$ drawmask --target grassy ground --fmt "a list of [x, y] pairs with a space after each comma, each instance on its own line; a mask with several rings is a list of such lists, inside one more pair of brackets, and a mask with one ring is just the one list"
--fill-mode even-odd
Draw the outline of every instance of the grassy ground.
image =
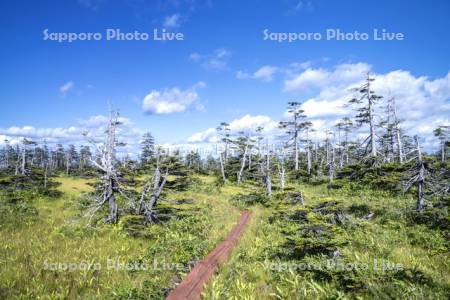
[[[20, 205], [21, 211], [8, 211], [0, 207], [0, 213], [7, 217], [0, 222], [0, 298], [33, 299], [159, 299], [187, 273], [191, 265], [206, 255], [222, 239], [226, 236], [239, 217], [239, 208], [252, 209], [252, 218], [229, 262], [221, 267], [217, 275], [208, 285], [204, 293], [204, 299], [341, 299], [372, 298], [447, 299], [449, 295], [450, 269], [448, 242], [439, 230], [410, 223], [408, 212], [414, 204], [412, 198], [367, 190], [329, 190], [323, 185], [290, 186], [285, 193], [276, 192], [271, 200], [252, 198], [257, 204], [242, 203], [238, 195], [255, 195], [255, 186], [244, 184], [240, 187], [230, 184], [218, 189], [212, 177], [200, 177], [201, 183], [184, 192], [175, 192], [165, 196], [168, 201], [159, 203], [159, 216], [170, 215], [174, 217], [146, 227], [142, 226], [139, 217], [125, 216], [114, 226], [85, 227], [81, 221], [79, 205], [81, 194], [92, 189], [85, 179], [61, 177], [57, 179], [62, 196], [53, 198], [36, 195], [22, 195], [28, 202]], [[91, 263], [91, 267], [83, 270], [66, 271], [50, 269], [57, 263]], [[300, 190], [304, 192], [306, 208], [292, 200], [288, 193]], [[122, 264], [121, 268], [108, 268], [108, 259]], [[370, 211], [376, 214], [370, 219], [362, 220]], [[6, 196], [0, 192], [0, 205]], [[127, 271], [126, 266], [139, 266]], [[373, 260], [378, 260], [376, 269]]]
[[[161, 208], [175, 212], [177, 217], [145, 228], [135, 223], [133, 218], [123, 217], [117, 226], [106, 225], [95, 228], [85, 227], [81, 221], [78, 207], [79, 195], [91, 188], [84, 179], [61, 177], [56, 180], [62, 184], [57, 188], [63, 193], [61, 197], [55, 199], [33, 195], [29, 195], [29, 205], [37, 211], [37, 215], [24, 222], [18, 217], [8, 219], [8, 224], [2, 223], [0, 230], [0, 298], [43, 299], [86, 299], [101, 298], [108, 299], [143, 298], [161, 299], [166, 291], [188, 271], [189, 264], [202, 257], [211, 250], [220, 239], [224, 238], [239, 216], [239, 212], [226, 201], [211, 193], [207, 186], [169, 195], [170, 203], [161, 203]], [[56, 265], [56, 263], [72, 264], [77, 270], [64, 270], [71, 265]], [[119, 269], [111, 266], [118, 263], [122, 265]], [[125, 266], [134, 266], [134, 270], [127, 270]], [[79, 263], [91, 264], [89, 268]]]
[[[275, 201], [269, 205], [256, 205], [251, 207], [254, 212], [252, 221], [237, 250], [233, 254], [230, 261], [220, 269], [218, 276], [209, 284], [204, 294], [205, 299], [373, 299], [407, 298], [412, 299], [448, 299], [450, 291], [450, 263], [448, 249], [448, 240], [438, 231], [422, 225], [413, 225], [408, 220], [408, 212], [414, 204], [412, 199], [406, 196], [396, 197], [387, 193], [370, 191], [328, 190], [324, 185], [314, 186], [307, 185], [290, 187], [296, 190], [303, 190], [307, 205], [304, 209], [297, 203], [290, 203], [285, 195], [275, 195]], [[315, 213], [313, 208], [326, 202], [333, 204]], [[360, 218], [372, 211], [375, 216], [366, 221]]]

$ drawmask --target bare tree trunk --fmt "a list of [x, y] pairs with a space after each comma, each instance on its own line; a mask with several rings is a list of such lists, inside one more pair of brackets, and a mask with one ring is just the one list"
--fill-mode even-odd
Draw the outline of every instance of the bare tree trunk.
[[419, 170], [417, 181], [417, 206], [416, 208], [418, 212], [421, 212], [425, 207], [424, 185], [425, 181], [425, 170], [424, 163], [422, 159], [422, 154], [419, 142], [417, 135], [415, 138], [417, 150], [417, 159]]
[[26, 146], [24, 141], [22, 156], [22, 161], [21, 174], [23, 175], [25, 174], [26, 158]]
[[116, 203], [116, 199], [114, 193], [114, 183], [113, 179], [108, 176], [105, 182], [107, 183], [104, 201], [109, 203], [108, 204], [109, 208], [109, 213], [108, 217], [106, 221], [112, 223], [116, 223], [118, 219], [118, 208]]
[[116, 223], [118, 219], [118, 207], [116, 202], [115, 193], [119, 188], [117, 180], [118, 175], [115, 167], [116, 161], [115, 157], [116, 137], [116, 133], [117, 125], [119, 125], [118, 117], [118, 113], [111, 111], [111, 113], [106, 134], [105, 142], [103, 146], [96, 145], [99, 156], [100, 155], [98, 163], [96, 159], [91, 160], [92, 164], [98, 168], [104, 173], [102, 178], [103, 184], [103, 198], [101, 202], [97, 203], [97, 207], [101, 207], [103, 204], [108, 203], [109, 209], [109, 214], [105, 222]]
[[400, 128], [399, 121], [397, 118], [397, 111], [395, 102], [395, 98], [392, 98], [392, 105], [394, 122], [395, 126], [396, 138], [397, 149], [397, 153], [399, 160], [400, 163], [402, 164], [404, 160], [403, 147], [402, 143], [401, 134]]
[[341, 128], [339, 125], [338, 130], [338, 142], [337, 140], [338, 147], [339, 165], [340, 168], [344, 167], [343, 166], [343, 150], [341, 138]]
[[239, 185], [241, 184], [243, 172], [245, 167], [246, 159], [248, 148], [248, 142], [247, 142], [244, 149], [243, 155], [241, 161], [241, 166], [239, 172], [237, 174], [237, 184]]
[[16, 163], [15, 170], [15, 175], [18, 175], [20, 160], [20, 156], [21, 158], [20, 153], [18, 148], [18, 150]]
[[265, 175], [266, 182], [265, 187], [266, 185], [266, 194], [269, 196], [273, 195], [272, 194], [272, 185], [271, 181], [270, 162], [270, 153], [268, 141], [267, 142], [267, 147], [266, 166], [266, 177]]
[[229, 148], [228, 144], [228, 140], [225, 144], [225, 148], [224, 159], [225, 164], [228, 160], [228, 146]]
[[396, 131], [397, 145], [397, 151], [399, 159], [399, 162], [402, 164], [404, 160], [403, 148], [402, 141], [399, 128], [397, 127]]
[[329, 131], [330, 130], [326, 129], [326, 146], [325, 144], [326, 148], [326, 161], [328, 165], [330, 162], [330, 146], [329, 135]]
[[335, 167], [335, 149], [336, 148], [332, 147], [331, 152], [331, 160], [329, 166], [329, 179], [330, 183], [332, 183], [334, 179]]
[[155, 216], [153, 210], [153, 209], [157, 202], [161, 194], [166, 183], [167, 178], [168, 174], [168, 170], [166, 170], [166, 173], [160, 183], [158, 181], [158, 186], [157, 186], [149, 200], [144, 206], [144, 215], [147, 223], [155, 221]]
[[66, 176], [70, 175], [69, 174], [69, 160], [70, 158], [68, 154], [66, 157]]
[[309, 136], [309, 131], [310, 130], [306, 129], [306, 141], [307, 143], [306, 148], [307, 154], [307, 171], [308, 175], [311, 175], [311, 170], [312, 166], [311, 157], [310, 145]]
[[299, 153], [298, 144], [297, 131], [295, 134], [294, 144], [295, 142], [295, 171], [298, 171], [299, 167]]
[[48, 188], [47, 187], [48, 177], [48, 167], [47, 163], [45, 163], [44, 176], [44, 189]]
[[344, 146], [345, 156], [346, 164], [349, 164], [349, 160], [348, 145], [348, 133], [346, 130], [345, 135], [345, 148]]
[[224, 163], [222, 153], [219, 153], [219, 156], [220, 166], [222, 178], [224, 183], [226, 182], [226, 177], [224, 167]]
[[317, 162], [318, 160], [318, 156], [319, 146], [317, 142], [315, 144], [315, 152], [314, 157], [315, 155], [314, 161]]
[[[377, 155], [376, 144], [376, 137], [374, 120], [373, 103], [372, 98], [370, 92], [370, 82], [368, 79], [367, 92], [368, 108], [369, 118], [370, 134], [371, 152], [371, 156], [375, 156]], [[367, 74], [369, 80], [369, 73], [368, 75]]]
[[278, 160], [278, 174], [279, 178], [280, 190], [284, 190], [285, 186], [285, 173], [284, 158], [284, 154], [281, 154]]

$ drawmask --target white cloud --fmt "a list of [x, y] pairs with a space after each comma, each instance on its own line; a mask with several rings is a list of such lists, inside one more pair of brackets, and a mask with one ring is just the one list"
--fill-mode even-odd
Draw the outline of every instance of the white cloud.
[[228, 67], [228, 60], [231, 55], [231, 52], [225, 48], [218, 48], [211, 53], [203, 55], [198, 53], [194, 53], [190, 54], [189, 59], [194, 62], [199, 63], [203, 68], [211, 70], [226, 70]]
[[267, 65], [261, 67], [252, 74], [242, 71], [237, 71], [236, 76], [237, 79], [250, 79], [248, 78], [255, 79], [265, 81], [267, 82], [272, 80], [273, 79], [273, 75], [278, 71], [278, 68], [273, 66]]
[[166, 114], [183, 112], [193, 105], [196, 104], [199, 98], [197, 91], [198, 88], [202, 88], [207, 85], [203, 82], [199, 82], [192, 87], [185, 90], [181, 90], [177, 87], [171, 88], [167, 88], [161, 91], [153, 90], [143, 98], [142, 107], [145, 113], [152, 114]]
[[180, 26], [181, 22], [181, 16], [178, 14], [172, 14], [174, 15], [167, 16], [164, 18], [163, 25], [166, 28], [177, 28]]
[[191, 55], [190, 53], [189, 60], [195, 61], [193, 62], [198, 62], [202, 59], [202, 55], [201, 55], [198, 53], [192, 53]]
[[[267, 136], [272, 135], [276, 135], [278, 130], [278, 122], [273, 120], [269, 116], [259, 115], [254, 116], [247, 114], [240, 118], [234, 120], [229, 123], [230, 133], [232, 134], [236, 134], [240, 132], [245, 132], [253, 135], [258, 127], [263, 127], [263, 131], [262, 134]], [[195, 143], [215, 143], [219, 141], [217, 130], [214, 128], [209, 128], [204, 131], [200, 132], [194, 134], [188, 138], [188, 142]]]
[[[450, 71], [446, 76], [432, 80], [425, 76], [414, 76], [410, 72], [402, 70], [396, 70], [383, 74], [372, 73], [375, 78], [372, 86], [374, 91], [386, 99], [392, 96], [396, 97], [397, 114], [403, 121], [401, 126], [408, 135], [419, 134], [423, 139], [423, 144], [425, 148], [431, 149], [436, 141], [432, 133], [433, 129], [442, 124], [449, 124], [450, 106]], [[336, 66], [330, 70], [324, 69], [308, 69], [285, 80], [284, 90], [294, 92], [304, 90], [315, 91], [315, 96], [305, 101], [302, 106], [306, 114], [315, 121], [315, 125], [319, 124], [322, 131], [328, 128], [332, 128], [337, 121], [345, 116], [353, 116], [355, 112], [352, 107], [344, 106], [355, 95], [349, 89], [360, 85], [365, 76], [365, 72], [371, 70], [370, 65], [363, 63], [345, 64]], [[376, 108], [378, 122], [383, 112], [381, 105], [386, 103], [382, 100]], [[360, 137], [365, 135], [367, 128], [363, 127], [356, 132]]]
[[278, 68], [272, 66], [266, 65], [257, 70], [253, 75], [253, 78], [258, 79], [260, 79], [264, 81], [271, 81], [273, 78], [274, 73], [277, 72]]
[[288, 92], [309, 90], [313, 88], [323, 88], [328, 85], [338, 86], [346, 84], [350, 82], [360, 81], [363, 77], [371, 68], [371, 66], [365, 63], [358, 63], [354, 64], [342, 64], [337, 66], [331, 71], [319, 68], [320, 69], [308, 68], [300, 73], [290, 75], [284, 82], [284, 91]]
[[[89, 128], [105, 126], [109, 123], [108, 122], [109, 118], [105, 116], [101, 115], [94, 115], [96, 116], [92, 116], [87, 119], [79, 119], [78, 122], [81, 126]], [[123, 117], [119, 117], [118, 120], [121, 124], [126, 125], [132, 125], [133, 123], [127, 118]]]
[[232, 132], [247, 131], [252, 131], [256, 130], [256, 128], [260, 127], [264, 127], [264, 131], [270, 131], [277, 127], [278, 123], [272, 120], [270, 117], [262, 115], [253, 116], [248, 114], [238, 119], [234, 120], [229, 123], [229, 127]]
[[227, 57], [231, 55], [231, 52], [224, 48], [220, 48], [215, 50], [215, 56], [218, 58], [222, 58]]
[[[77, 145], [84, 145], [88, 144], [88, 138], [100, 143], [104, 140], [105, 131], [108, 121], [108, 117], [101, 115], [96, 115], [84, 120], [78, 120], [76, 126], [62, 127], [39, 128], [32, 126], [13, 126], [6, 128], [0, 128], [0, 145], [4, 145], [8, 139], [10, 145], [20, 144], [23, 138], [29, 139], [39, 143], [46, 142], [51, 148], [60, 143], [64, 145], [72, 144]], [[144, 132], [138, 128], [134, 127], [133, 123], [126, 118], [120, 116], [119, 121], [123, 124], [117, 128], [118, 141], [126, 143], [125, 147], [121, 147], [118, 150], [119, 153], [137, 153], [139, 149], [139, 140]]]
[[249, 73], [239, 70], [238, 72], [237, 70], [236, 77], [236, 78], [241, 80], [250, 78], [251, 77]]
[[65, 97], [69, 91], [71, 91], [74, 87], [74, 83], [73, 81], [69, 81], [59, 87], [59, 91], [61, 95], [61, 96]]
[[302, 104], [302, 109], [304, 109], [306, 114], [310, 117], [314, 118], [318, 117], [335, 116], [342, 116], [347, 114], [347, 110], [343, 107], [346, 102], [344, 99], [334, 100], [321, 100], [311, 99]]
[[205, 142], [209, 142], [213, 143], [218, 141], [217, 134], [217, 132], [215, 128], [208, 128], [207, 130], [193, 134], [192, 136], [188, 138], [188, 142], [194, 143]]

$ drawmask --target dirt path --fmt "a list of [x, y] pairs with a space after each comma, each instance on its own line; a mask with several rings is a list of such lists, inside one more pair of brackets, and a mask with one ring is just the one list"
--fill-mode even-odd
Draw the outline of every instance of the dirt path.
[[192, 270], [176, 288], [170, 292], [166, 299], [169, 300], [199, 299], [204, 286], [213, 275], [217, 268], [219, 263], [223, 263], [228, 257], [242, 232], [245, 228], [250, 218], [250, 212], [246, 211], [241, 214], [239, 222], [234, 227], [225, 240], [218, 244], [215, 249], [206, 256], [202, 261], [198, 262]]

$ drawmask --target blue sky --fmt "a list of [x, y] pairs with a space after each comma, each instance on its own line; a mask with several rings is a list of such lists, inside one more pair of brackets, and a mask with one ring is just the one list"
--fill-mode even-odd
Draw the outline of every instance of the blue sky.
[[[347, 95], [339, 91], [357, 83], [368, 70], [379, 76], [379, 93], [398, 92], [399, 112], [412, 119], [404, 128], [429, 137], [432, 126], [448, 122], [450, 88], [449, 63], [450, 44], [449, 29], [450, 1], [341, 1], [289, 0], [271, 1], [117, 0], [18, 1], [0, 1], [0, 34], [2, 42], [0, 49], [0, 97], [1, 101], [0, 134], [5, 138], [24, 136], [70, 140], [71, 134], [78, 136], [80, 130], [95, 127], [107, 113], [109, 100], [127, 120], [130, 136], [150, 130], [160, 143], [214, 142], [214, 128], [222, 121], [234, 122], [235, 130], [261, 124], [270, 129], [283, 117], [287, 101], [295, 99], [304, 102], [320, 131], [329, 126], [337, 119], [348, 113], [340, 106]], [[138, 31], [152, 33], [154, 28], [184, 33], [184, 41], [75, 41], [71, 43], [43, 40], [43, 29], [53, 32], [104, 32], [109, 28], [117, 28], [124, 32]], [[263, 29], [273, 32], [323, 32], [329, 28], [338, 28], [345, 32], [371, 32], [375, 29], [404, 33], [403, 41], [298, 41], [290, 43], [263, 40]]]

